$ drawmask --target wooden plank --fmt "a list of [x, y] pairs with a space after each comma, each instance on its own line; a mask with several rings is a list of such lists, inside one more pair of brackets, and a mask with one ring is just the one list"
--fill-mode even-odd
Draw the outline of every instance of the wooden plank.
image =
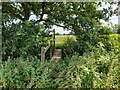
[[43, 47], [41, 47], [41, 62], [44, 63], [45, 61], [45, 48]]
[[52, 57], [53, 48], [52, 45], [52, 41], [50, 41], [50, 60]]
[[53, 50], [55, 50], [55, 28], [53, 31], [54, 36], [53, 37], [54, 42], [53, 40], [54, 43], [53, 46]]
[[45, 54], [51, 46], [52, 45], [49, 45], [45, 47]]
[[57, 60], [61, 59], [62, 50], [60, 49], [55, 49], [54, 54], [51, 60], [52, 61], [59, 61]]
[[[50, 58], [52, 58], [52, 53], [55, 49], [55, 29], [52, 30], [53, 34], [53, 38], [54, 39], [50, 40], [50, 45], [46, 46], [47, 47], [42, 47], [41, 50], [41, 61], [44, 62], [45, 60], [45, 54], [48, 50], [50, 47]], [[51, 32], [50, 30], [49, 32]], [[52, 43], [53, 43], [53, 44], [52, 45]]]
[[52, 63], [53, 61], [52, 70], [54, 70], [55, 69], [58, 64], [58, 63], [61, 58], [62, 50], [60, 49], [55, 49], [53, 57], [51, 59]]

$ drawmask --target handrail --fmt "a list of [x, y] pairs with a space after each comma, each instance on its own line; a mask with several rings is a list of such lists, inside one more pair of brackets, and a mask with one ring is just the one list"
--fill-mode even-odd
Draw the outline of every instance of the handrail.
[[49, 49], [51, 45], [49, 45], [45, 47], [45, 53], [46, 53], [48, 49]]
[[[41, 62], [44, 63], [45, 61], [45, 54], [48, 50], [50, 47], [50, 58], [52, 58], [52, 52], [54, 51], [55, 47], [55, 29], [52, 31], [54, 35], [52, 40], [50, 40], [50, 44], [49, 45], [45, 47], [41, 47]], [[53, 46], [52, 44], [53, 41]], [[51, 31], [50, 30], [50, 32], [51, 32]]]

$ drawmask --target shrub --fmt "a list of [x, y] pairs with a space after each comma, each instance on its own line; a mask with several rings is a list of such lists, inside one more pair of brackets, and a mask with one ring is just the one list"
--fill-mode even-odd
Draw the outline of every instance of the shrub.
[[75, 39], [69, 38], [68, 38], [63, 45], [62, 50], [63, 48], [62, 53], [63, 58], [64, 57], [69, 56], [71, 57], [74, 53], [78, 53], [80, 49], [79, 43], [74, 40]]
[[[57, 77], [53, 82], [55, 83], [55, 87], [60, 88], [91, 88], [106, 88], [106, 83], [108, 77], [108, 73], [110, 73], [110, 69], [111, 65], [114, 65], [114, 67], [111, 68], [114, 69], [118, 69], [118, 65], [115, 67], [115, 65], [111, 63], [115, 60], [115, 62], [118, 62], [118, 56], [117, 56], [114, 54], [109, 54], [111, 53], [106, 54], [106, 53], [103, 54], [98, 57], [94, 56], [96, 55], [93, 51], [91, 54], [89, 53], [83, 55], [85, 56], [73, 55], [71, 58], [67, 57], [60, 63], [56, 69]], [[112, 88], [115, 86], [117, 89], [119, 85], [117, 78], [118, 74], [118, 70], [114, 72], [112, 72], [112, 73], [114, 80], [111, 80], [110, 84], [112, 84], [112, 87], [111, 87], [108, 85], [107, 87]], [[114, 74], [115, 73], [117, 74]]]
[[[72, 40], [74, 39], [67, 39], [67, 40], [63, 45], [63, 57], [67, 56], [71, 56], [75, 53], [79, 53], [79, 55], [83, 55], [84, 53], [91, 52], [94, 47], [104, 49], [104, 51], [110, 52], [111, 51], [115, 52], [113, 53], [118, 53], [119, 50], [120, 52], [120, 44], [119, 37], [120, 39], [119, 35], [115, 34], [112, 34], [108, 35], [100, 35], [96, 37], [100, 37], [99, 38], [95, 43], [94, 39], [95, 40], [94, 38], [90, 43], [89, 39], [88, 41], [82, 41], [84, 40], [78, 41], [80, 40], [76, 41]], [[92, 44], [93, 43], [95, 44]]]
[[23, 57], [24, 55], [25, 59], [28, 55], [31, 55], [39, 57], [40, 55], [40, 50], [41, 46], [43, 46], [47, 45], [47, 43], [50, 38], [48, 34], [43, 30], [45, 30], [43, 25], [34, 25], [34, 23], [29, 21], [27, 21], [23, 23], [13, 24], [10, 26], [3, 27], [2, 39], [2, 43], [3, 49], [2, 47], [3, 62], [5, 59], [6, 61], [8, 57], [12, 58], [16, 58], [21, 56]]
[[17, 58], [14, 60], [9, 59], [3, 63], [2, 68], [2, 83], [4, 88], [42, 88], [49, 87], [50, 83], [50, 71], [49, 67], [51, 67], [51, 64], [46, 62], [44, 65], [37, 59], [30, 57], [26, 59], [24, 59], [21, 57], [19, 58]]
[[56, 65], [56, 68], [53, 69], [52, 66], [56, 63], [46, 61], [43, 65], [37, 58], [29, 57], [26, 59], [25, 59], [21, 57], [14, 60], [8, 59], [10, 60], [5, 61], [2, 66], [2, 77], [3, 87], [6, 88], [49, 88], [56, 88], [54, 89], [63, 88], [108, 88], [117, 88], [117, 90], [120, 86], [119, 79], [119, 60], [120, 56], [118, 52], [118, 54], [115, 54], [113, 51], [109, 52], [109, 53], [99, 48], [92, 48], [94, 49], [90, 52], [86, 53], [85, 52], [83, 56], [79, 56], [79, 54], [72, 55], [71, 57], [66, 57], [62, 60], [60, 60], [59, 64]]
[[[114, 54], [114, 52], [112, 52], [108, 53], [104, 51], [100, 52], [102, 51], [98, 49], [94, 49], [91, 53], [86, 53], [82, 56], [77, 55], [73, 55], [70, 59], [70, 57], [67, 57], [62, 61], [61, 62], [56, 69], [57, 77], [53, 82], [54, 82], [56, 87], [61, 88], [77, 88], [81, 87], [86, 88], [84, 87], [91, 88], [102, 88], [100, 87], [104, 88], [107, 86], [105, 86], [106, 82], [107, 76], [109, 72], [110, 67], [114, 59], [117, 63], [118, 61], [118, 55]], [[111, 81], [111, 84], [115, 82], [113, 81]], [[120, 84], [115, 85], [117, 86]], [[118, 68], [117, 66], [119, 65], [115, 66]], [[116, 80], [118, 79], [116, 78], [115, 78]], [[118, 75], [118, 70], [117, 73]]]

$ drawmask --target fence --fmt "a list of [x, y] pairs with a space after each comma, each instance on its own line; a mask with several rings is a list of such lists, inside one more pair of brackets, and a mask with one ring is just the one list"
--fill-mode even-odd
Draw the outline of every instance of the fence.
[[46, 52], [50, 49], [50, 60], [52, 58], [53, 52], [55, 49], [55, 29], [54, 29], [51, 31], [48, 32], [53, 32], [53, 37], [51, 41], [50, 39], [50, 44], [49, 45], [45, 47], [41, 47], [41, 62], [44, 63], [45, 61], [45, 56]]

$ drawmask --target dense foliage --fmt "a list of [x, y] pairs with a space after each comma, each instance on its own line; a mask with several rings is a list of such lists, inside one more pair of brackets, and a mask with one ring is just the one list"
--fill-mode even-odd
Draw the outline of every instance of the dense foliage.
[[18, 58], [15, 60], [8, 59], [8, 60], [3, 63], [2, 68], [2, 76], [3, 86], [4, 88], [8, 87], [13, 88], [107, 88], [105, 87], [112, 88], [119, 88], [120, 86], [119, 79], [119, 59], [117, 58], [120, 58], [119, 54], [114, 54], [114, 52], [110, 52], [108, 53], [105, 51], [98, 49], [94, 48], [92, 52], [84, 54], [84, 56], [80, 56], [77, 54], [76, 54], [71, 57], [66, 57], [63, 61], [62, 59], [59, 63], [54, 70], [52, 67], [54, 63], [52, 62], [47, 62], [44, 64], [40, 64], [42, 63], [38, 60], [34, 58], [30, 57], [26, 59], [26, 60], [22, 58]]
[[40, 54], [41, 46], [43, 46], [47, 45], [49, 40], [50, 40], [50, 36], [49, 34], [45, 32], [45, 29], [43, 25], [34, 25], [31, 21], [27, 21], [23, 23], [14, 24], [9, 26], [4, 27], [3, 25], [3, 30], [2, 34], [3, 36], [2, 40], [3, 46], [3, 61], [7, 59], [8, 57], [13, 58], [19, 57], [21, 56], [26, 57], [30, 55], [33, 55], [35, 58], [35, 56], [40, 57]]
[[[111, 6], [115, 2], [108, 2], [110, 5], [108, 8], [101, 10], [96, 9], [103, 4], [100, 2], [71, 2], [67, 3], [49, 2], [51, 3], [43, 2], [3, 2], [2, 13], [3, 11], [2, 24], [2, 42], [3, 50], [2, 48], [3, 61], [2, 68], [0, 68], [0, 75], [2, 75], [2, 86], [5, 88], [56, 88], [54, 89], [63, 88], [116, 88], [120, 88], [119, 72], [120, 44], [120, 36], [113, 33], [111, 29], [106, 26], [102, 26], [100, 22], [101, 19], [107, 21], [112, 14], [117, 14], [117, 9], [113, 11]], [[69, 38], [61, 47], [63, 50], [63, 58], [58, 63], [47, 61], [43, 64], [40, 60], [40, 50], [42, 46], [46, 46], [51, 37], [46, 31], [47, 29], [52, 28], [53, 25], [59, 26], [71, 31], [75, 36], [77, 40]], [[36, 20], [30, 20], [31, 15], [36, 15]], [[56, 65], [55, 68], [52, 66]], [[118, 6], [120, 3], [117, 3]]]
[[[99, 52], [95, 51], [95, 53], [87, 54], [83, 56], [81, 56], [75, 55], [71, 57], [73, 58], [66, 58], [63, 62], [62, 60], [62, 64], [58, 65], [56, 72], [57, 72], [57, 78], [54, 80], [56, 87], [63, 88], [95, 88], [107, 88], [105, 87], [114, 88], [119, 88], [119, 79], [118, 81], [119, 75], [119, 65], [117, 59], [118, 61], [118, 57], [117, 55], [105, 54], [101, 55], [99, 50]], [[110, 70], [113, 69], [113, 71]], [[109, 79], [110, 78], [112, 79]]]
[[[55, 25], [62, 26], [59, 24], [63, 23], [64, 26], [62, 27], [71, 27], [72, 25], [72, 29], [79, 28], [75, 26], [78, 26], [83, 28], [89, 28], [89, 26], [93, 26], [95, 21], [96, 21], [103, 18], [106, 20], [108, 20], [110, 16], [112, 16], [114, 14], [119, 14], [117, 13], [118, 7], [117, 9], [113, 11], [111, 6], [115, 3], [118, 5], [119, 5], [118, 1], [114, 2], [104, 2], [110, 4], [109, 8], [105, 8], [102, 10], [97, 10], [98, 7], [102, 6], [102, 2], [73, 2], [65, 3], [59, 2], [61, 3], [51, 2], [32, 2], [3, 2], [2, 7], [3, 5], [2, 13], [3, 11], [3, 16], [5, 16], [9, 21], [9, 17], [11, 19], [20, 19], [21, 21], [25, 21], [29, 19], [30, 16], [34, 14], [38, 17], [38, 21], [37, 22], [45, 21], [45, 23], [49, 28], [50, 26], [51, 25]], [[49, 16], [47, 18], [43, 18], [44, 14], [45, 15]], [[107, 15], [107, 14], [109, 10], [109, 15]], [[6, 21], [6, 19], [3, 20]], [[88, 13], [89, 11], [89, 15]]]
[[71, 56], [75, 53], [79, 53], [79, 55], [83, 55], [84, 53], [89, 52], [91, 51], [93, 47], [97, 47], [105, 49], [107, 52], [112, 51], [116, 52], [120, 51], [120, 40], [119, 42], [120, 38], [120, 35], [118, 34], [119, 35], [115, 34], [102, 34], [104, 35], [97, 34], [99, 35], [94, 35], [94, 37], [91, 37], [91, 40], [87, 39], [89, 40], [84, 41], [84, 39], [83, 39], [79, 42], [80, 41], [76, 41], [72, 38], [68, 38], [62, 46], [63, 50], [63, 57], [70, 56]]
[[[67, 30], [71, 29], [73, 33], [74, 31], [75, 36], [77, 36], [77, 42], [78, 40], [80, 47], [81, 45], [80, 53], [81, 51], [81, 55], [88, 50], [92, 48], [91, 45], [93, 45], [94, 46], [99, 39], [98, 38], [99, 32], [104, 34], [103, 31], [105, 30], [101, 29], [105, 27], [99, 26], [100, 24], [101, 26], [100, 19], [107, 20], [109, 19], [109, 17], [116, 13], [117, 9], [113, 11], [111, 6], [108, 7], [110, 8], [105, 8], [102, 10], [98, 10], [96, 9], [102, 5], [102, 3], [100, 2], [82, 2], [76, 3], [71, 2], [67, 3], [63, 3], [49, 2], [51, 3], [43, 2], [3, 2], [2, 7], [2, 14], [3, 36], [3, 59], [9, 56], [14, 57], [12, 58], [17, 57], [21, 55], [25, 55], [25, 56], [30, 52], [36, 56], [37, 53], [37, 57], [38, 56], [40, 49], [40, 47], [38, 47], [38, 41], [42, 41], [40, 40], [34, 40], [37, 36], [37, 38], [41, 38], [41, 36], [37, 35], [38, 31], [34, 28], [37, 28], [36, 24], [39, 22], [41, 23], [45, 26], [45, 30], [46, 28], [50, 28], [54, 25], [62, 27], [67, 29]], [[36, 15], [36, 19], [31, 21], [35, 22], [31, 25], [28, 25], [24, 23], [29, 20], [32, 15]], [[25, 29], [25, 31], [24, 35], [18, 35], [19, 31], [24, 31]], [[16, 24], [17, 20], [18, 20], [23, 24]], [[115, 3], [117, 2], [115, 2], [109, 3], [111, 2], [105, 2], [108, 3], [111, 5]], [[13, 38], [12, 40], [8, 40], [10, 36], [10, 39]], [[109, 15], [107, 15], [108, 11], [109, 9]], [[20, 37], [22, 40], [17, 39]], [[36, 44], [37, 42], [37, 46], [32, 44]], [[24, 46], [26, 48], [20, 48]], [[98, 28], [98, 27], [102, 27], [102, 28]], [[34, 34], [36, 35], [33, 36], [33, 33]], [[42, 33], [40, 32], [39, 32], [40, 34]], [[29, 40], [26, 39], [28, 38]], [[29, 41], [32, 40], [34, 41]], [[89, 11], [89, 15], [88, 13]]]

